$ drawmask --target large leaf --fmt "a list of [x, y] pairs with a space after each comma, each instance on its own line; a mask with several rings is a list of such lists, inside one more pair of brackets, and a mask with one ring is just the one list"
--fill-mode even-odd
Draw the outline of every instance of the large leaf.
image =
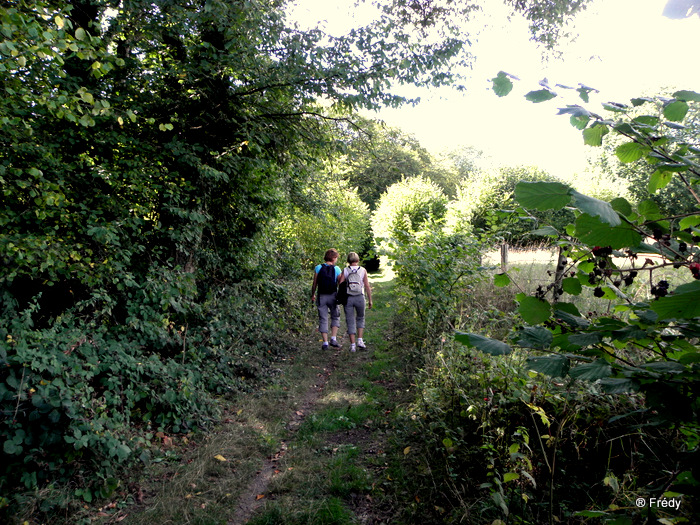
[[629, 163], [634, 162], [640, 159], [651, 150], [648, 146], [634, 142], [629, 142], [620, 145], [616, 148], [615, 153], [619, 160], [623, 163]]
[[580, 333], [573, 334], [568, 337], [568, 342], [577, 346], [584, 347], [594, 345], [599, 343], [602, 341], [602, 337], [599, 333], [584, 332]]
[[510, 284], [511, 280], [507, 273], [499, 273], [494, 276], [494, 285], [497, 287], [504, 287]]
[[502, 355], [509, 354], [512, 350], [510, 346], [500, 341], [484, 337], [480, 335], [462, 332], [456, 332], [455, 339], [466, 346], [475, 348], [485, 353], [492, 355]]
[[551, 306], [547, 301], [520, 293], [516, 297], [519, 302], [518, 311], [525, 322], [532, 324], [538, 324], [547, 320], [551, 315]]
[[679, 223], [679, 229], [683, 230], [687, 228], [696, 227], [700, 224], [700, 214], [682, 218]]
[[621, 197], [613, 199], [610, 203], [613, 209], [622, 215], [628, 217], [633, 213], [632, 207], [630, 203], [625, 199]]
[[578, 278], [573, 277], [569, 277], [571, 278], [566, 278], [562, 280], [562, 287], [565, 292], [571, 295], [579, 295], [582, 291], [582, 287], [581, 283]]
[[576, 379], [591, 381], [610, 377], [612, 370], [611, 366], [603, 359], [599, 359], [593, 362], [577, 366], [569, 370], [569, 375]]
[[559, 232], [555, 228], [551, 226], [544, 226], [528, 233], [531, 235], [552, 236], [558, 236]]
[[562, 209], [570, 203], [571, 199], [571, 188], [563, 183], [555, 182], [529, 182], [521, 181], [516, 185], [514, 193], [516, 201], [525, 208], [541, 210], [558, 209]]
[[635, 392], [640, 389], [640, 385], [638, 381], [628, 378], [601, 378], [600, 383], [604, 392], [610, 394], [617, 394]]
[[615, 226], [611, 226], [602, 222], [599, 218], [584, 213], [577, 218], [575, 233], [578, 238], [583, 242], [592, 246], [609, 246], [615, 249], [634, 246], [640, 243], [642, 239], [641, 234], [634, 229], [631, 225], [625, 222]]
[[521, 330], [517, 343], [520, 346], [524, 348], [529, 348], [543, 350], [549, 348], [553, 340], [553, 336], [551, 331], [543, 327], [526, 327]]
[[651, 362], [641, 365], [641, 369], [642, 368], [658, 373], [677, 374], [682, 373], [686, 371], [686, 367], [682, 364], [678, 362], [672, 361], [657, 361], [655, 362]]
[[580, 193], [572, 189], [571, 194], [573, 197], [573, 205], [583, 212], [593, 216], [599, 217], [602, 221], [614, 226], [621, 224], [619, 216], [609, 203]]
[[580, 311], [574, 303], [568, 302], [556, 302], [553, 307], [555, 313], [560, 312], [564, 312], [574, 316], [581, 316]]
[[586, 328], [590, 325], [589, 321], [582, 317], [577, 316], [568, 312], [557, 309], [555, 309], [554, 313], [554, 317], [558, 320], [562, 321], [571, 326], [577, 328]]
[[494, 92], [497, 96], [501, 97], [505, 96], [509, 94], [513, 88], [513, 83], [510, 79], [508, 74], [502, 71], [500, 71], [497, 76], [492, 79]]
[[650, 199], [646, 199], [638, 203], [637, 208], [638, 213], [647, 220], [658, 220], [662, 218], [662, 214], [660, 208], [657, 203]]
[[673, 176], [673, 173], [669, 171], [664, 171], [656, 170], [651, 176], [649, 180], [648, 187], [648, 191], [653, 194], [660, 189], [664, 188], [671, 180]]
[[569, 370], [570, 362], [567, 356], [561, 355], [547, 355], [549, 356], [528, 357], [526, 365], [529, 369], [553, 377], [565, 377]]
[[681, 100], [677, 100], [670, 103], [664, 107], [663, 113], [665, 117], [669, 120], [674, 122], [678, 122], [682, 121], [685, 117], [689, 109], [687, 102]]
[[689, 101], [700, 102], [700, 93], [693, 91], [681, 90], [674, 93], [673, 96], [677, 99], [683, 101]]
[[584, 145], [597, 146], [601, 146], [603, 137], [609, 132], [608, 128], [606, 125], [595, 123], [593, 125], [583, 130], [582, 133], [584, 140]]
[[688, 319], [700, 317], [700, 283], [698, 281], [677, 287], [672, 295], [660, 298], [651, 303], [651, 309], [658, 314], [660, 320], [669, 319]]
[[548, 89], [543, 89], [539, 90], [531, 91], [525, 95], [526, 100], [535, 103], [539, 103], [547, 101], [557, 97], [556, 93]]

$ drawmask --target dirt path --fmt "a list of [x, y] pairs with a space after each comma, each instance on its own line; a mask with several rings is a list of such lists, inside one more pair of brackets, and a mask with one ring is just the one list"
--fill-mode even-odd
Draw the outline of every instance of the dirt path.
[[388, 483], [392, 433], [391, 414], [409, 387], [394, 377], [403, 366], [403, 357], [395, 349], [396, 338], [389, 325], [395, 310], [391, 280], [375, 286], [375, 308], [368, 314], [367, 351], [350, 352], [348, 339], [341, 320], [340, 350], [322, 351], [315, 323], [310, 321], [302, 333], [291, 335], [284, 352], [280, 354], [274, 377], [227, 401], [219, 426], [206, 433], [171, 440], [167, 458], [151, 466], [133, 490], [143, 495], [133, 504], [124, 506], [104, 522], [134, 525], [188, 525], [193, 523], [306, 525], [311, 524], [369, 524], [389, 523], [396, 510], [383, 488]]
[[[273, 477], [279, 472], [278, 468], [280, 460], [284, 457], [287, 451], [287, 440], [283, 440], [280, 448], [275, 454], [265, 460], [264, 465], [246, 489], [242, 491], [233, 517], [228, 521], [228, 525], [243, 525], [248, 522], [255, 512], [265, 503], [262, 497], [267, 491]], [[333, 353], [328, 352], [329, 359], [318, 375], [318, 382], [310, 387], [301, 398], [298, 406], [289, 417], [287, 427], [292, 437], [307, 415], [312, 412], [322, 394], [327, 383], [336, 367], [336, 363], [341, 350], [337, 350]]]

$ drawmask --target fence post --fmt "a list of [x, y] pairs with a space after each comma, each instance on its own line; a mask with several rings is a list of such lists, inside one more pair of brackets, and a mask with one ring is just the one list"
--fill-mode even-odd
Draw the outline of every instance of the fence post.
[[501, 269], [502, 273], [503, 273], [507, 272], [508, 268], [508, 244], [504, 242], [505, 243], [502, 243], [500, 247], [501, 263]]

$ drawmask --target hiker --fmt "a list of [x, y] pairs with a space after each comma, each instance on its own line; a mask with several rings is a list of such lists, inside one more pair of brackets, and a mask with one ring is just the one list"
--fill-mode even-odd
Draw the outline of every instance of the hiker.
[[[341, 272], [340, 268], [335, 265], [339, 255], [338, 251], [334, 249], [328, 249], [324, 256], [324, 263], [320, 264], [315, 267], [311, 296], [312, 303], [316, 304], [318, 308], [319, 322], [319, 331], [322, 335], [323, 341], [322, 346], [322, 350], [327, 350], [329, 345], [328, 334], [328, 316], [330, 311], [331, 325], [331, 332], [330, 345], [334, 347], [341, 347], [337, 340], [337, 334], [340, 324], [340, 310], [336, 300], [338, 277]], [[316, 297], [316, 291], [318, 287], [318, 297]]]
[[339, 278], [338, 285], [347, 280], [347, 302], [344, 307], [346, 319], [347, 329], [351, 344], [350, 349], [351, 353], [356, 351], [356, 346], [361, 349], [365, 349], [366, 345], [363, 339], [363, 335], [365, 324], [365, 292], [366, 294], [368, 308], [372, 308], [372, 301], [371, 290], [366, 269], [359, 265], [359, 255], [354, 252], [350, 252], [347, 257], [347, 261], [349, 266], [344, 269]]

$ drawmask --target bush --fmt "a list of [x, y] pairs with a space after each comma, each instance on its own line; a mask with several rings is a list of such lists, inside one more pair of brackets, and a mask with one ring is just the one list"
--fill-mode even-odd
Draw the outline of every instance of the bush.
[[250, 282], [219, 289], [196, 308], [187, 302], [192, 297], [180, 296], [179, 315], [162, 310], [159, 303], [150, 311], [130, 312], [128, 325], [116, 326], [84, 321], [78, 309], [66, 313], [49, 327], [34, 329], [31, 308], [19, 313], [7, 326], [0, 327], [0, 364], [2, 368], [0, 403], [5, 416], [0, 423], [0, 440], [3, 444], [4, 459], [0, 468], [1, 497], [10, 515], [36, 497], [46, 513], [62, 503], [59, 487], [72, 485], [73, 495], [88, 502], [100, 497], [107, 497], [118, 487], [125, 468], [139, 462], [147, 463], [159, 454], [163, 435], [187, 433], [218, 421], [220, 413], [220, 398], [257, 387], [270, 376], [269, 365], [278, 352], [290, 351], [280, 339], [285, 328], [302, 323], [301, 293], [287, 285]]
[[395, 241], [403, 242], [417, 232], [426, 224], [440, 220], [444, 217], [447, 210], [447, 198], [438, 185], [422, 177], [404, 178], [405, 179], [391, 185], [381, 197], [378, 206], [371, 219], [372, 230], [381, 248], [385, 248], [388, 242]]

